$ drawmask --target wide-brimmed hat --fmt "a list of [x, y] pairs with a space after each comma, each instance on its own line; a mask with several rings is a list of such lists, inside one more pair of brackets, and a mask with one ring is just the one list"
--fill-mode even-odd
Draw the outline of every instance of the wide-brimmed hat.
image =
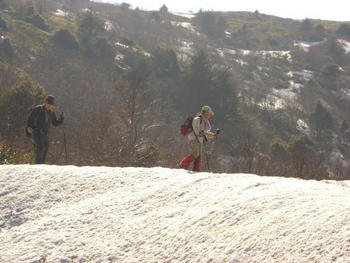
[[201, 110], [203, 111], [201, 112], [208, 112], [212, 115], [214, 115], [214, 113], [210, 106], [206, 105], [204, 105]]

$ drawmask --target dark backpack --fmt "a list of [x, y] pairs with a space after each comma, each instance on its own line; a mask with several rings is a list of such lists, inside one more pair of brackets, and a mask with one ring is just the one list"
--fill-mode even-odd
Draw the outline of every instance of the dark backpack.
[[189, 116], [181, 126], [180, 132], [183, 136], [187, 136], [189, 134], [193, 131], [192, 124], [193, 118], [195, 117], [191, 116], [190, 117]]

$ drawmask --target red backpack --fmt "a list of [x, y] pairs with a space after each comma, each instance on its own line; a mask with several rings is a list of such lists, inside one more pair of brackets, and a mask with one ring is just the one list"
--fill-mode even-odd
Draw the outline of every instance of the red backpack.
[[190, 116], [190, 118], [189, 116], [181, 126], [180, 132], [183, 136], [187, 136], [189, 134], [193, 131], [192, 124], [193, 118], [195, 117]]

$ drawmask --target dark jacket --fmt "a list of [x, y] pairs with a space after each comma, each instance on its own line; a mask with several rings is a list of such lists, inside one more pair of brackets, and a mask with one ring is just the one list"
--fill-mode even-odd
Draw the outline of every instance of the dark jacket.
[[32, 128], [34, 132], [39, 132], [43, 134], [48, 134], [49, 130], [50, 130], [51, 124], [55, 126], [57, 126], [63, 123], [63, 118], [57, 118], [55, 112], [45, 109], [43, 105], [38, 105], [32, 109], [27, 121], [27, 127], [28, 127]]

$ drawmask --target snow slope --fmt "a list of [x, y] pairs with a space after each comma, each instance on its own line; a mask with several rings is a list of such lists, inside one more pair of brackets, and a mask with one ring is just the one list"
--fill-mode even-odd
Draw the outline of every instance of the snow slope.
[[224, 174], [192, 173], [181, 170], [158, 168], [147, 169], [139, 168], [123, 168], [55, 166], [0, 166], [0, 262], [13, 263], [36, 262], [45, 254], [49, 263], [92, 262], [232, 262], [297, 262], [350, 262], [350, 182], [309, 181], [242, 174]]

